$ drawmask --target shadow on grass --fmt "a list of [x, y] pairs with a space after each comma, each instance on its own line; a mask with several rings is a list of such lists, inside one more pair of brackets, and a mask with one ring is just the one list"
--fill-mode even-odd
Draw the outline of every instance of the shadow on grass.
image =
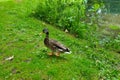
[[45, 54], [38, 54], [40, 55], [35, 55], [40, 59], [53, 59], [62, 60], [66, 60], [68, 59], [63, 56], [62, 56], [50, 55], [52, 56]]
[[47, 55], [47, 58], [49, 58], [61, 60], [66, 60], [68, 59], [62, 56], [57, 56], [53, 55], [51, 56]]

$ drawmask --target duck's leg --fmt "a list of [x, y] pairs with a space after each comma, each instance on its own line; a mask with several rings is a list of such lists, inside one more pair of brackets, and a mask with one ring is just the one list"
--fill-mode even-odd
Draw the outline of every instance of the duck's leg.
[[48, 53], [49, 56], [51, 56], [55, 53], [53, 52]]
[[60, 56], [60, 52], [58, 52], [57, 51], [56, 56]]

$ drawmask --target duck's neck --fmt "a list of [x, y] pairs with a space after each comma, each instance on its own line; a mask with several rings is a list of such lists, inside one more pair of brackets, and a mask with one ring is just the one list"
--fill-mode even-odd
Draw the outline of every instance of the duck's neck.
[[44, 38], [49, 39], [49, 33], [46, 33], [46, 37]]
[[44, 44], [47, 45], [49, 44], [49, 33], [46, 33], [46, 36], [44, 40]]

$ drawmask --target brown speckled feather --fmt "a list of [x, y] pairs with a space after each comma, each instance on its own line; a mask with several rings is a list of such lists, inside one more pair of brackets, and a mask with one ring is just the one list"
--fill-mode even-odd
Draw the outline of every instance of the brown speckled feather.
[[49, 39], [49, 43], [58, 51], [63, 52], [70, 52], [66, 50], [68, 50], [68, 48], [67, 48], [63, 45], [57, 41], [52, 39]]
[[45, 46], [51, 49], [53, 53], [56, 52], [70, 52], [68, 48], [67, 48], [62, 44], [55, 40], [51, 39], [49, 39], [49, 34], [48, 29], [44, 29], [43, 32], [46, 33], [46, 38], [45, 36], [44, 42]]

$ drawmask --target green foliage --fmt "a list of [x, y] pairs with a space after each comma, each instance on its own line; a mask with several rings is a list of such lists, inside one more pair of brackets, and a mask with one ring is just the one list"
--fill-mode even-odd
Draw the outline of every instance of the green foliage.
[[116, 51], [116, 52], [120, 52], [120, 35], [118, 35], [115, 39], [111, 38], [108, 37], [102, 40], [101, 42], [105, 48]]
[[83, 0], [74, 0], [76, 1], [68, 0], [43, 0], [45, 1], [41, 1], [38, 7], [35, 11], [35, 14], [33, 14], [35, 17], [39, 19], [47, 22], [48, 23], [55, 25], [64, 30], [66, 29], [72, 33], [77, 35], [77, 37], [83, 38], [87, 38], [87, 36], [85, 34], [89, 35], [88, 34], [88, 29], [87, 24], [83, 23], [81, 22], [83, 21], [79, 21], [83, 18], [85, 18], [85, 1]]
[[90, 7], [86, 4], [89, 4], [89, 1], [85, 0], [45, 0], [40, 2], [39, 3], [39, 4], [36, 10], [35, 9], [35, 13], [31, 14], [33, 15], [37, 18], [51, 24], [56, 26], [63, 30], [67, 30], [66, 29], [71, 33], [77, 37], [83, 39], [89, 40], [91, 44], [91, 47], [96, 47], [94, 46], [98, 45], [98, 37], [99, 35], [97, 33], [97, 27], [99, 27], [95, 24], [97, 24], [97, 19], [98, 15], [96, 13], [99, 8], [103, 5], [100, 1], [100, 4], [99, 1], [96, 1], [90, 5], [91, 8], [87, 8]]

